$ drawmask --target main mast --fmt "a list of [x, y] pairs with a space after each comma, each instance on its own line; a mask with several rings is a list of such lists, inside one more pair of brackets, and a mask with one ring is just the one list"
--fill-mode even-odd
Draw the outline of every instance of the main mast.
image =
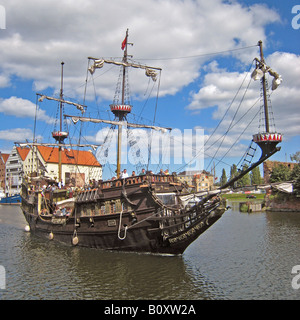
[[[128, 65], [128, 59], [127, 61], [128, 53], [127, 55], [128, 37], [128, 28], [126, 31], [126, 35], [121, 47], [124, 52], [122, 63], [123, 72], [122, 73], [122, 82], [121, 101], [121, 105], [117, 104], [111, 104], [110, 106], [111, 110], [114, 114], [119, 122], [123, 121], [126, 117], [127, 114], [131, 112], [132, 105], [125, 104], [125, 98], [126, 76], [126, 69]], [[117, 155], [117, 168], [116, 173], [117, 177], [119, 177], [121, 172], [121, 157], [122, 135], [122, 124], [118, 124], [118, 132]]]

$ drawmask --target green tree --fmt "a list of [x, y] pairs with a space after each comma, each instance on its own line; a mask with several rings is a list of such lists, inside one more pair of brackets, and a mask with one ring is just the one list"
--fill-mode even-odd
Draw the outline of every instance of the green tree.
[[237, 177], [237, 166], [234, 164], [233, 164], [230, 169], [230, 178], [229, 178], [230, 180], [234, 178], [236, 175]]
[[300, 163], [296, 164], [298, 165], [295, 165], [291, 173], [291, 179], [294, 180], [293, 187], [295, 192], [299, 194], [300, 192]]
[[299, 163], [300, 161], [300, 151], [296, 152], [296, 153], [291, 155], [290, 157], [291, 161], [295, 161]]
[[227, 178], [225, 169], [223, 167], [222, 174], [220, 180], [220, 184], [221, 186], [225, 184], [227, 182]]
[[[242, 178], [237, 181], [237, 186], [239, 187], [243, 187], [251, 184], [249, 171], [247, 174], [242, 177]], [[248, 167], [248, 165], [244, 165], [243, 170], [243, 171], [247, 169]]]
[[251, 181], [251, 185], [257, 185], [261, 184], [262, 180], [260, 172], [259, 167], [254, 168], [251, 172], [250, 177]]
[[282, 164], [280, 164], [274, 167], [270, 176], [270, 182], [272, 183], [277, 182], [281, 182], [290, 180], [292, 177], [291, 175], [292, 171], [286, 166]]

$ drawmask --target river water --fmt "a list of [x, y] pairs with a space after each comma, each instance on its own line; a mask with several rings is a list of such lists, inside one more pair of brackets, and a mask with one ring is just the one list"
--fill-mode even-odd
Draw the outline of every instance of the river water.
[[300, 300], [300, 289], [293, 289], [292, 280], [295, 276], [292, 271], [293, 266], [300, 265], [300, 213], [286, 213], [266, 212], [246, 214], [238, 211], [236, 206], [226, 212], [220, 220], [202, 235], [180, 256], [163, 256], [143, 254], [110, 252], [68, 246], [38, 238], [24, 230], [26, 223], [18, 206], [0, 206], [0, 272], [0, 300], [22, 299], [35, 300], [40, 299], [49, 300], [64, 299], [68, 300], [79, 299], [149, 300], [182, 300], [273, 299], [287, 299]]

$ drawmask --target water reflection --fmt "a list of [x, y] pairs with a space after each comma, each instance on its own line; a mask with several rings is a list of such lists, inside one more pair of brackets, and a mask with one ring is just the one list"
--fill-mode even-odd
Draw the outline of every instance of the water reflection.
[[299, 262], [300, 214], [268, 213], [243, 214], [231, 209], [211, 228], [187, 249], [183, 256], [175, 257], [128, 253], [119, 253], [72, 247], [41, 239], [24, 231], [25, 222], [17, 209], [4, 209], [0, 207], [0, 264], [6, 268], [6, 290], [0, 290], [0, 299], [127, 299], [131, 300], [144, 299], [193, 299], [299, 299], [299, 292], [291, 288], [291, 268]]
[[43, 241], [29, 234], [24, 234], [15, 247], [23, 250], [16, 250], [14, 257], [9, 257], [9, 272], [7, 282], [7, 289], [2, 298], [41, 299], [173, 299], [184, 299], [188, 297], [192, 299], [207, 298], [207, 294], [203, 288], [195, 285], [190, 276], [182, 257], [170, 257], [125, 253], [107, 252], [90, 249], [72, 248], [52, 242]]

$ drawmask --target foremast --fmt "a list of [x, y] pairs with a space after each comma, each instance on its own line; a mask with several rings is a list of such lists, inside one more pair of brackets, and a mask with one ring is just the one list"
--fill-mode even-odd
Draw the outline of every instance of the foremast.
[[274, 90], [279, 86], [282, 81], [281, 76], [276, 72], [269, 67], [265, 63], [263, 51], [262, 41], [259, 41], [258, 44], [260, 52], [260, 59], [256, 58], [254, 59], [256, 62], [256, 67], [251, 76], [253, 80], [261, 80], [263, 92], [264, 125], [265, 124], [264, 132], [253, 135], [253, 140], [260, 148], [262, 152], [259, 160], [250, 166], [244, 168], [240, 171], [238, 175], [220, 187], [220, 189], [224, 189], [231, 186], [249, 172], [251, 171], [281, 149], [281, 147], [277, 147], [277, 144], [282, 141], [282, 134], [275, 132], [270, 132], [269, 111], [267, 93], [268, 87], [267, 89], [266, 73], [268, 72], [273, 78], [272, 86], [272, 90]]

